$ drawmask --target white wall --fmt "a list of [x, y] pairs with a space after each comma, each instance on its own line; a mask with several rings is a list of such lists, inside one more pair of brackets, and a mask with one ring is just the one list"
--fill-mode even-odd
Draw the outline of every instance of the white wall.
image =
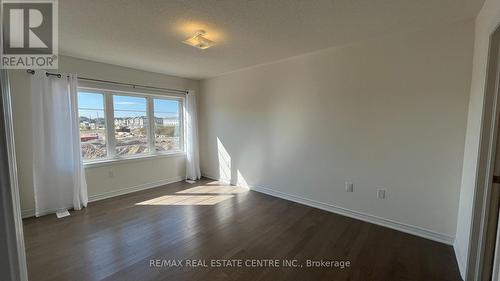
[[464, 155], [463, 174], [461, 184], [460, 199], [455, 243], [454, 246], [461, 271], [463, 277], [465, 274], [469, 243], [473, 200], [476, 177], [481, 125], [483, 112], [483, 108], [487, 62], [490, 35], [500, 23], [500, 1], [496, 0], [486, 0], [483, 7], [476, 19], [475, 26], [475, 35], [472, 79], [470, 97], [469, 101], [466, 139]]
[[[96, 167], [86, 168], [86, 173], [89, 197], [92, 199], [120, 193], [134, 187], [144, 187], [151, 183], [166, 182], [182, 178], [185, 174], [185, 156], [176, 156], [117, 163]], [[32, 144], [31, 123], [30, 76], [23, 70], [9, 71], [13, 101], [13, 108], [16, 149], [16, 154], [18, 166], [21, 207], [23, 214], [32, 214], [34, 207], [32, 168]], [[76, 73], [83, 77], [130, 83], [152, 86], [179, 89], [189, 89], [198, 90], [198, 81], [148, 72], [69, 57], [61, 56], [58, 71]]]
[[[202, 170], [205, 175], [239, 181], [243, 178], [250, 185], [270, 193], [307, 202], [452, 244], [455, 234], [471, 72], [474, 24], [471, 20], [447, 26], [363, 42], [340, 48], [329, 49], [262, 66], [251, 68], [202, 81], [200, 100], [200, 125]], [[376, 188], [386, 188], [388, 192], [387, 200], [376, 199]], [[355, 193], [344, 192], [344, 183], [347, 179], [354, 183]]]

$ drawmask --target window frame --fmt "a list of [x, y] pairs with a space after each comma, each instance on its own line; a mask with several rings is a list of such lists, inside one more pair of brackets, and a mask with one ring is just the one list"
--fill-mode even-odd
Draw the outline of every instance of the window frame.
[[[154, 119], [154, 99], [173, 100], [179, 100], [179, 114], [180, 112], [179, 121], [179, 128], [180, 132], [179, 136], [180, 138], [179, 142], [180, 146], [179, 150], [175, 150], [181, 152], [185, 152], [185, 147], [184, 138], [185, 134], [184, 127], [184, 113], [185, 97], [181, 98], [174, 98], [166, 97], [163, 95], [157, 96], [159, 95], [151, 95], [151, 99], [148, 103], [148, 108], [151, 107], [151, 115]], [[168, 151], [156, 151], [155, 136], [155, 122], [150, 122], [152, 129], [152, 133], [153, 139], [152, 137], [151, 144], [153, 149], [157, 154], [161, 155], [173, 153]]]
[[[161, 92], [139, 89], [133, 89], [114, 86], [89, 83], [79, 83], [77, 92], [87, 92], [91, 93], [102, 94], [104, 98], [104, 121], [106, 128], [106, 147], [107, 157], [99, 159], [83, 160], [84, 166], [97, 166], [124, 161], [143, 159], [149, 159], [159, 157], [178, 156], [185, 155], [185, 130], [184, 126], [185, 106], [185, 95], [175, 93]], [[115, 113], [113, 99], [114, 96], [126, 96], [146, 98], [146, 113], [148, 120], [147, 132], [149, 152], [132, 155], [118, 156], [116, 152], [116, 144], [114, 118]], [[156, 151], [155, 142], [154, 102], [154, 98], [168, 100], [175, 100], [179, 102], [179, 114], [180, 146], [178, 150], [164, 151]]]
[[[128, 94], [118, 93], [120, 94], [114, 93], [110, 93], [112, 106], [113, 106], [112, 118], [113, 130], [113, 135], [114, 157], [119, 158], [123, 158], [138, 157], [145, 156], [153, 154], [151, 148], [150, 143], [151, 141], [150, 128], [149, 124], [151, 123], [149, 113], [149, 99], [147, 96], [135, 94]], [[114, 102], [113, 98], [116, 96], [132, 97], [143, 98], [144, 98], [146, 102], [146, 108], [145, 110], [146, 116], [148, 120], [148, 126], [146, 127], [147, 131], [147, 138], [148, 152], [144, 153], [140, 153], [132, 155], [126, 156], [120, 156], [116, 155], [116, 148], [117, 140], [116, 142], [115, 123], [115, 118], [114, 114], [115, 114]], [[120, 110], [123, 111], [127, 111], [125, 110]]]
[[[92, 159], [87, 159], [89, 160], [82, 159], [84, 163], [91, 162], [100, 161], [104, 159], [108, 159], [110, 155], [109, 147], [108, 126], [107, 120], [106, 103], [106, 95], [99, 91], [87, 91], [81, 91], [78, 88], [77, 93], [79, 96], [79, 92], [85, 92], [87, 93], [100, 95], [102, 96], [103, 108], [102, 107], [105, 130], [105, 134], [106, 142], [105, 140], [106, 150], [106, 157], [102, 158]], [[77, 111], [78, 117], [78, 121], [80, 118], [80, 104], [78, 104]], [[79, 135], [81, 138], [81, 131], [79, 131]], [[82, 145], [81, 141], [80, 140], [80, 149]], [[80, 98], [77, 96], [77, 100]], [[80, 128], [80, 123], [79, 126]]]

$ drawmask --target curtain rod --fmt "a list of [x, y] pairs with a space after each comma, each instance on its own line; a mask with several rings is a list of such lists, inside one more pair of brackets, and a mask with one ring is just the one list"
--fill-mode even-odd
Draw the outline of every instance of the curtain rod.
[[[168, 92], [175, 92], [179, 93], [188, 94], [188, 90], [182, 90], [165, 88], [149, 86], [140, 85], [128, 83], [119, 82], [104, 80], [90, 78], [82, 77], [78, 77], [79, 80], [83, 80], [87, 81], [104, 83], [111, 84], [126, 86], [129, 86], [133, 88], [141, 88], [145, 89], [158, 90]], [[62, 75], [63, 74], [57, 73], [46, 72], [47, 77], [48, 76], [55, 76], [61, 79]], [[31, 74], [35, 74], [35, 70], [31, 69], [27, 69], [27, 73]]]

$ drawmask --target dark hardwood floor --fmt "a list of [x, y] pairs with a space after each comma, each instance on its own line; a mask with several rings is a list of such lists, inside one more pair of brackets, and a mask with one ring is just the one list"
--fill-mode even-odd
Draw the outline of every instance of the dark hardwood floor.
[[[71, 213], [70, 217], [56, 219], [54, 215], [24, 220], [24, 226], [29, 276], [29, 281], [59, 280], [63, 281], [112, 280], [146, 281], [151, 280], [304, 280], [399, 281], [422, 280], [461, 281], [452, 247], [396, 231], [258, 193], [221, 185], [209, 180], [204, 180], [197, 184], [178, 183], [134, 193], [92, 203], [84, 210]], [[152, 261], [187, 260], [204, 260], [207, 267], [188, 267], [184, 261], [182, 266], [150, 266]], [[307, 267], [307, 260], [322, 260], [349, 261], [350, 266], [342, 269], [339, 264], [328, 267]], [[216, 267], [210, 265], [217, 260], [242, 260], [242, 267]], [[252, 262], [260, 262], [264, 259], [279, 259], [280, 267], [250, 267]], [[282, 260], [296, 260], [295, 267], [283, 267]]]

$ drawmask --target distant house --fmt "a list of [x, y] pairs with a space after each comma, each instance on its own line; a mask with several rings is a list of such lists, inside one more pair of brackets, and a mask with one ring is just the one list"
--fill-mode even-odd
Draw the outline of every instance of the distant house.
[[177, 127], [179, 124], [179, 120], [177, 119], [167, 118], [163, 118], [162, 121], [163, 121], [162, 124], [164, 126], [172, 126]]
[[157, 118], [159, 117], [155, 118], [155, 123], [156, 125], [165, 126], [170, 126], [175, 127], [179, 126], [179, 119], [175, 117], [165, 118]]
[[146, 123], [147, 125], [146, 117], [142, 116], [140, 117], [118, 118], [116, 118], [114, 122], [116, 128], [123, 127], [127, 127], [132, 129], [141, 128], [145, 126]]

